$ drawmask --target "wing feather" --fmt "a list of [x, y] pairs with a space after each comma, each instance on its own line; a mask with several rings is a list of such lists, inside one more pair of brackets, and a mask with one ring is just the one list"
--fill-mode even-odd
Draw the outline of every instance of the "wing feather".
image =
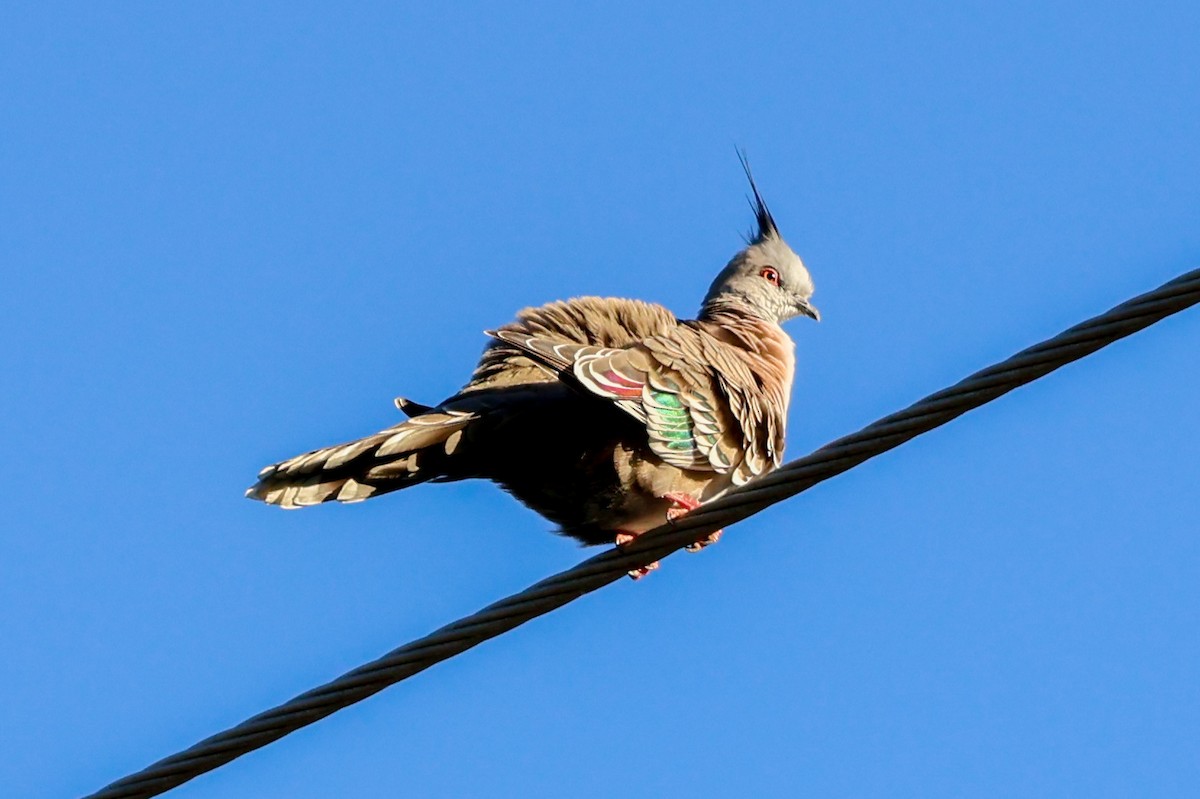
[[666, 462], [685, 469], [730, 473], [739, 484], [778, 465], [782, 449], [778, 441], [782, 425], [768, 400], [759, 396], [762, 386], [748, 360], [749, 353], [693, 327], [681, 326], [622, 348], [556, 342], [540, 336], [504, 330], [491, 334], [521, 350], [538, 364], [565, 379], [572, 380], [589, 392], [608, 399], [646, 425], [651, 450]]

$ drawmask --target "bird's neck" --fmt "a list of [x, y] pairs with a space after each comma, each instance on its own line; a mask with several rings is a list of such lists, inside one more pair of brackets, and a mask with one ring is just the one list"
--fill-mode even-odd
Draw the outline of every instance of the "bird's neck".
[[701, 309], [698, 317], [699, 321], [713, 321], [752, 318], [770, 324], [775, 322], [766, 313], [734, 294], [725, 293], [706, 300]]

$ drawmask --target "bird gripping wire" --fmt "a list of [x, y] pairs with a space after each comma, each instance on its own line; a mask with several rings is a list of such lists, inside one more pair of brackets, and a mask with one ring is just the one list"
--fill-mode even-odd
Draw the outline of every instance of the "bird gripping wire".
[[630, 571], [662, 558], [720, 528], [742, 520], [941, 425], [1012, 390], [1200, 302], [1200, 269], [1190, 272], [969, 377], [952, 386], [730, 492], [675, 521], [641, 535], [625, 550], [611, 549], [389, 653], [373, 661], [113, 783], [85, 799], [142, 799], [155, 796], [342, 709], [462, 652], [615, 581]]

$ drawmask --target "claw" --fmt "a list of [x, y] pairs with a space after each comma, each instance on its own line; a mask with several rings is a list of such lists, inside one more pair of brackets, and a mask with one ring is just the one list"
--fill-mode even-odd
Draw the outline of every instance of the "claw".
[[635, 581], [640, 580], [651, 572], [659, 568], [660, 563], [656, 561], [639, 569], [630, 570], [627, 575]]
[[688, 545], [684, 548], [689, 552], [698, 552], [707, 547], [718, 542], [724, 531], [723, 529], [712, 532], [709, 536], [702, 540]]

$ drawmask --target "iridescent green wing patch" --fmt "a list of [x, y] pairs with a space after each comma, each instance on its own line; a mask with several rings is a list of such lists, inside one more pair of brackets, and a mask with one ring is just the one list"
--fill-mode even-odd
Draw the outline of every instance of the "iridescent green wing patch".
[[685, 468], [710, 468], [707, 459], [696, 442], [695, 423], [691, 411], [678, 394], [659, 386], [651, 386], [644, 392], [642, 403], [647, 415], [647, 427], [651, 449], [669, 463]]
[[664, 443], [669, 449], [682, 452], [694, 450], [693, 427], [689, 413], [677, 395], [663, 391], [651, 391], [650, 396], [656, 411], [655, 415], [657, 418], [656, 433], [664, 439]]

